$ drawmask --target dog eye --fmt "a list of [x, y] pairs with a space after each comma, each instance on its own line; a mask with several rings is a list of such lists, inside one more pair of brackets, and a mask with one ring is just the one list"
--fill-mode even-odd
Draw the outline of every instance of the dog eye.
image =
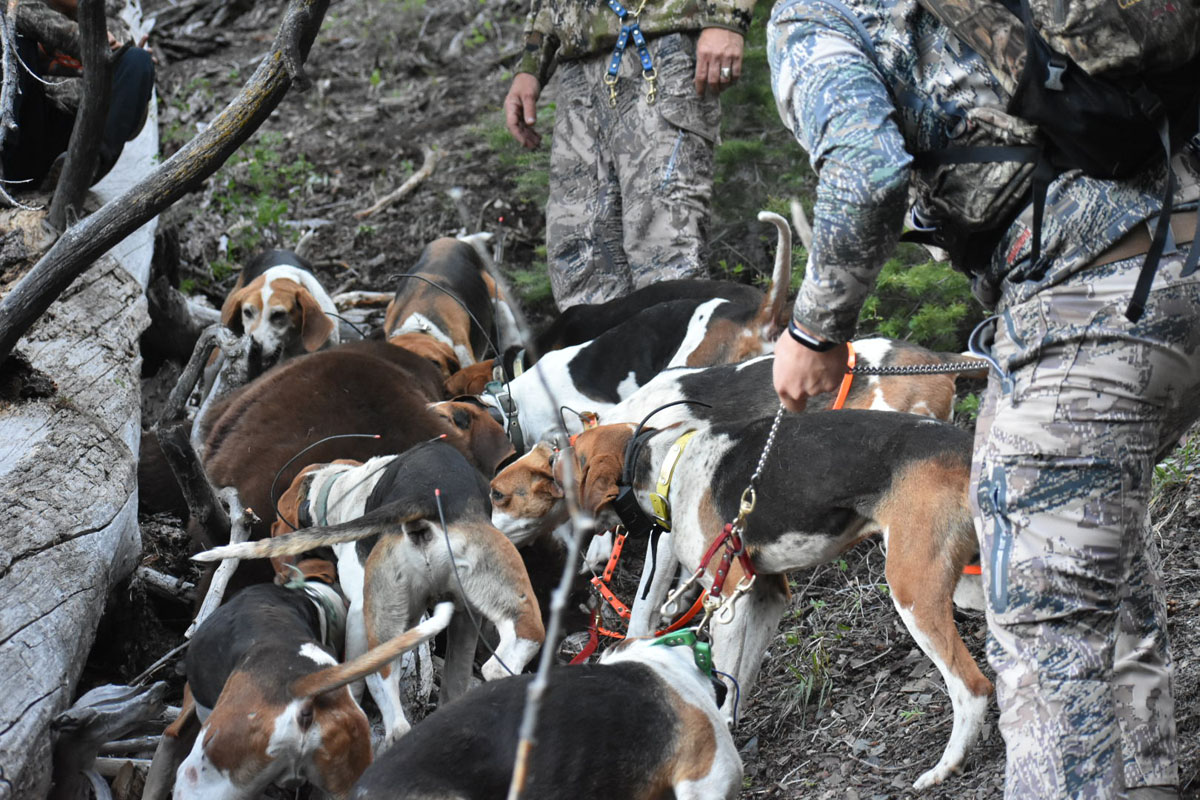
[[494, 504], [499, 504], [504, 501], [506, 497], [503, 493], [496, 489], [491, 489], [491, 499]]
[[286, 311], [282, 309], [274, 309], [271, 313], [270, 318], [271, 324], [278, 326], [282, 325], [286, 322], [288, 315]]
[[243, 306], [242, 312], [244, 317], [248, 319], [252, 319], [256, 316], [257, 312], [257, 308], [251, 305], [246, 305], [248, 306]]

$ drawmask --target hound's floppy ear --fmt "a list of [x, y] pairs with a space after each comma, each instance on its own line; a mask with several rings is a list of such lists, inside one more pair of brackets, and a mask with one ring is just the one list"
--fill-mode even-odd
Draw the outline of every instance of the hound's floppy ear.
[[296, 295], [301, 312], [301, 338], [306, 352], [314, 352], [326, 343], [333, 330], [333, 322], [319, 305], [311, 293], [302, 288]]
[[248, 286], [235, 290], [226, 300], [222, 307], [221, 323], [235, 333], [240, 335], [244, 333], [244, 328], [242, 320], [242, 304], [252, 296], [256, 289]]
[[446, 390], [451, 396], [462, 395], [478, 395], [483, 392], [488, 382], [492, 380], [493, 359], [488, 359], [461, 369], [453, 373], [445, 382]]
[[594, 515], [604, 506], [616, 498], [618, 493], [617, 483], [621, 473], [622, 463], [619, 457], [606, 453], [592, 457], [582, 464], [580, 490], [582, 507]]

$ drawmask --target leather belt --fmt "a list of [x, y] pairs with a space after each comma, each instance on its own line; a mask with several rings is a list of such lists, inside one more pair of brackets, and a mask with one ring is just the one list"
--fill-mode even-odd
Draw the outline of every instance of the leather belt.
[[[1145, 254], [1149, 251], [1151, 244], [1151, 237], [1149, 226], [1141, 223], [1089, 263], [1088, 267], [1097, 267]], [[1176, 246], [1187, 244], [1195, 241], [1197, 229], [1197, 212], [1193, 210], [1173, 212], [1170, 219], [1171, 230]]]

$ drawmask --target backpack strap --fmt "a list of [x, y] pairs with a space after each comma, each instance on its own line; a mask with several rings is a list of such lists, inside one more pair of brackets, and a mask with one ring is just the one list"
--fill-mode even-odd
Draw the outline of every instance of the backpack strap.
[[[1171, 151], [1168, 121], [1164, 117], [1159, 124], [1159, 135], [1163, 145], [1165, 155], [1167, 176], [1166, 185], [1150, 248], [1142, 265], [1126, 314], [1128, 321], [1136, 323], [1142, 316], [1156, 270], [1163, 254], [1170, 229], [1170, 220], [1176, 185], [1175, 175], [1171, 165]], [[1194, 242], [1188, 260], [1189, 264], [1195, 251]]]

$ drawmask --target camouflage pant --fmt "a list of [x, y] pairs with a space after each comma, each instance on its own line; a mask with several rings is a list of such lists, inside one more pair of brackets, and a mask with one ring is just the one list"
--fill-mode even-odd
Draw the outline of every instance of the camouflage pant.
[[657, 103], [648, 105], [639, 61], [632, 45], [624, 55], [616, 89], [618, 106], [610, 108], [608, 88], [602, 83], [610, 60], [608, 53], [562, 63], [558, 69], [558, 105], [552, 146], [547, 224], [548, 258], [553, 294], [560, 310], [579, 303], [604, 302], [658, 280], [700, 276], [704, 274], [706, 232], [712, 188], [713, 146], [718, 134], [720, 110], [716, 97], [698, 97], [693, 86], [696, 35], [674, 34], [650, 40], [649, 47], [658, 77]]
[[1134, 325], [1123, 316], [1140, 267], [1141, 257], [1083, 271], [1000, 313], [992, 352], [1005, 375], [993, 374], [977, 430], [975, 475], [989, 627], [989, 661], [996, 671], [1001, 730], [1007, 745], [1006, 797], [1019, 799], [1126, 798], [1126, 789], [1178, 783], [1176, 732], [1160, 558], [1149, 532], [1147, 510], [1154, 464], [1168, 452], [1200, 412], [1200, 274], [1181, 278], [1182, 255], [1162, 260], [1144, 317]]

